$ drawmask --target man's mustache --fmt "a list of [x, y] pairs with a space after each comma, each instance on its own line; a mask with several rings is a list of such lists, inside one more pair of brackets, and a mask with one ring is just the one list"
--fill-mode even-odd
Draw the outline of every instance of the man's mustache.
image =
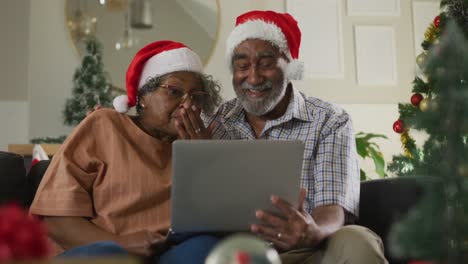
[[273, 85], [272, 81], [267, 81], [263, 83], [258, 85], [252, 85], [246, 82], [244, 82], [241, 84], [241, 88], [243, 89], [247, 89], [255, 91], [260, 91], [260, 92], [265, 90], [272, 89]]

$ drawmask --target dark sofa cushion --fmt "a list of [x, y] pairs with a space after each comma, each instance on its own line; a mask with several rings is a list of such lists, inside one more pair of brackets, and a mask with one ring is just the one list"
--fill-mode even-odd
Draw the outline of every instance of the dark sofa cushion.
[[407, 260], [393, 258], [388, 251], [388, 236], [393, 224], [404, 219], [409, 211], [420, 199], [424, 193], [425, 185], [435, 186], [441, 181], [432, 177], [422, 177], [401, 177], [373, 180], [367, 181], [361, 183], [361, 188], [359, 214], [358, 224], [366, 227], [372, 230], [381, 237], [385, 245], [386, 251], [385, 253], [390, 263], [407, 263]]
[[44, 174], [48, 167], [50, 163], [50, 160], [42, 160], [33, 165], [32, 167], [28, 173], [27, 178], [27, 194], [25, 198], [25, 204], [29, 207], [31, 204], [35, 196], [37, 190]]
[[22, 156], [13, 153], [0, 151], [0, 205], [9, 202], [15, 202], [25, 207], [26, 182], [26, 171], [24, 165], [24, 160]]

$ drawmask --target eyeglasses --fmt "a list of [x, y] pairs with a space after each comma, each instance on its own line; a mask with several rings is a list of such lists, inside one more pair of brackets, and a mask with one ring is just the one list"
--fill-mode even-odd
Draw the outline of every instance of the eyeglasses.
[[182, 104], [185, 100], [190, 99], [191, 103], [200, 109], [211, 102], [211, 97], [209, 93], [202, 91], [192, 91], [188, 93], [185, 92], [183, 88], [171, 85], [166, 84], [162, 84], [157, 87], [162, 88], [163, 88], [165, 92], [165, 94], [169, 100], [177, 101]]

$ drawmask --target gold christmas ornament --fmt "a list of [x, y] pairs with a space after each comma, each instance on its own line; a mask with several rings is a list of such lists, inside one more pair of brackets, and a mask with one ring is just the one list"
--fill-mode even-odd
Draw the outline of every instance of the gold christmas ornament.
[[425, 52], [423, 52], [416, 57], [416, 62], [419, 67], [422, 68], [426, 59], [427, 55]]
[[429, 109], [430, 104], [430, 100], [427, 98], [426, 98], [422, 100], [421, 101], [419, 105], [420, 110], [423, 112], [427, 112]]

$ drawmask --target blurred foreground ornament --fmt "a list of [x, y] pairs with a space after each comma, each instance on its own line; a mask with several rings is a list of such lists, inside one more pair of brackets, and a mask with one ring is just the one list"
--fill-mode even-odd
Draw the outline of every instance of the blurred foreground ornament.
[[205, 264], [282, 264], [279, 255], [275, 249], [268, 245], [268, 243], [251, 235], [243, 234], [238, 234], [227, 238], [217, 245], [209, 255], [206, 260]]
[[49, 256], [50, 250], [46, 234], [47, 234], [45, 227], [36, 217], [27, 214], [27, 212], [17, 205], [13, 204], [9, 204], [0, 207], [0, 263], [30, 260], [38, 260], [43, 259]]

